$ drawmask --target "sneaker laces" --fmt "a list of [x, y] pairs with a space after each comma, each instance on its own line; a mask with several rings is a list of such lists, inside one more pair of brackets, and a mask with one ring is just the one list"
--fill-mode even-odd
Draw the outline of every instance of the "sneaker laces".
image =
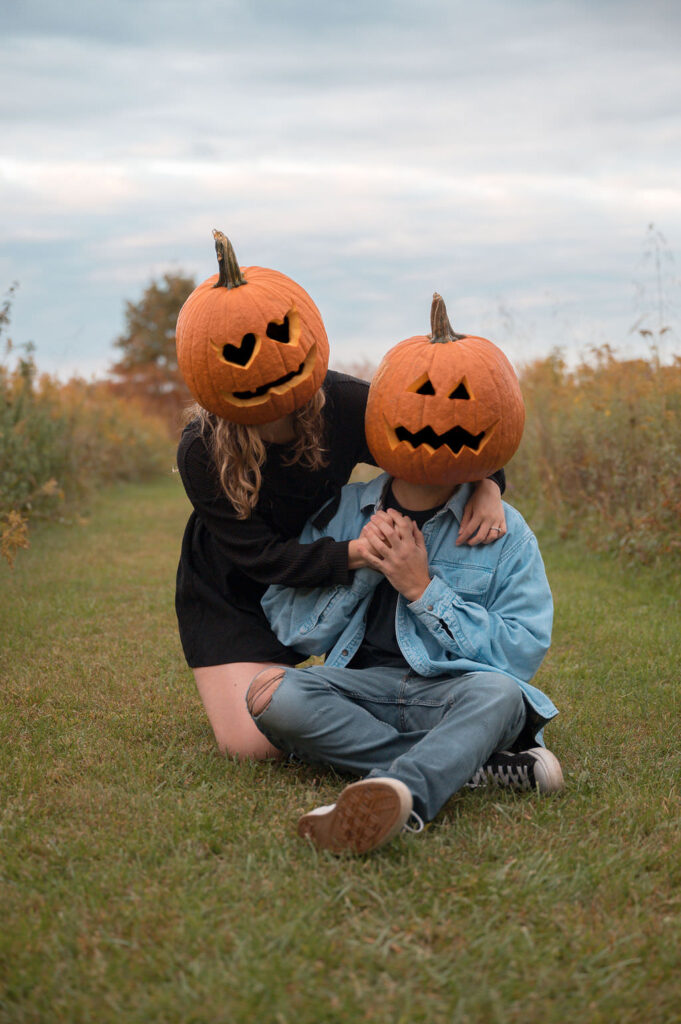
[[501, 761], [503, 754], [499, 756], [494, 756], [485, 764], [480, 767], [466, 785], [468, 789], [484, 786], [490, 782], [497, 784], [511, 786], [525, 790], [533, 789], [533, 762], [517, 756], [512, 759], [512, 754], [506, 764]]
[[528, 789], [532, 788], [529, 772], [530, 765], [524, 764], [516, 764], [514, 765], [498, 766], [496, 771], [489, 771], [489, 775], [492, 779], [497, 778], [501, 784], [514, 784], [524, 789]]
[[494, 775], [491, 766], [482, 765], [466, 784], [466, 788], [477, 788], [486, 784], [488, 780], [494, 780]]
[[402, 827], [402, 831], [417, 834], [423, 831], [425, 827], [425, 824], [422, 818], [416, 812], [412, 810], [409, 815], [408, 819]]

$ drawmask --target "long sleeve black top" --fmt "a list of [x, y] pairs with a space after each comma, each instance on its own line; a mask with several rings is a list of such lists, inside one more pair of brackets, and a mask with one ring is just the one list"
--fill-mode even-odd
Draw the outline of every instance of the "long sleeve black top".
[[185, 427], [178, 450], [178, 467], [193, 510], [184, 534], [177, 581], [176, 608], [185, 655], [192, 667], [236, 661], [297, 660], [273, 637], [260, 608], [260, 597], [270, 583], [305, 586], [349, 582], [348, 544], [325, 539], [312, 544], [300, 544], [297, 539], [307, 519], [338, 493], [357, 462], [373, 462], [364, 437], [364, 417], [369, 384], [344, 374], [329, 370], [323, 386], [326, 394], [324, 445], [329, 455], [328, 465], [315, 471], [283, 463], [290, 454], [290, 445], [266, 444], [267, 456], [262, 471], [262, 485], [257, 505], [248, 520], [240, 520], [222, 488], [206, 442], [195, 422]]

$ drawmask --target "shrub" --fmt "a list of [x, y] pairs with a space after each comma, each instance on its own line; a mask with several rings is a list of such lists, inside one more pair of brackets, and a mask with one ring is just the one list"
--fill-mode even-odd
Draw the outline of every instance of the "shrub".
[[0, 553], [12, 565], [17, 548], [27, 546], [27, 523], [31, 517], [49, 518], [65, 514], [66, 510], [78, 511], [82, 503], [96, 487], [119, 480], [137, 480], [157, 474], [171, 463], [171, 446], [167, 431], [161, 421], [143, 413], [135, 404], [114, 396], [105, 382], [91, 383], [76, 379], [63, 383], [48, 375], [38, 376], [30, 349], [12, 366], [8, 365], [9, 345], [4, 364], [0, 364]]
[[593, 350], [592, 357], [570, 371], [558, 352], [527, 367], [520, 376], [528, 414], [525, 436], [508, 474], [512, 489], [542, 520], [557, 526], [562, 536], [580, 533], [596, 548], [620, 551], [646, 562], [681, 552], [681, 358], [676, 357], [670, 365], [661, 365], [657, 359], [618, 360], [608, 346]]

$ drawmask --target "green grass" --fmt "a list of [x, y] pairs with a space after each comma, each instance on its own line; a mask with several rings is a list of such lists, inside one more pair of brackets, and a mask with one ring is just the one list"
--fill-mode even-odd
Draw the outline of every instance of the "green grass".
[[681, 821], [678, 684], [681, 647], [678, 582], [673, 573], [629, 568], [546, 537], [542, 545], [556, 600], [555, 642], [538, 680], [562, 710], [546, 738], [563, 762], [568, 788], [556, 799], [472, 791], [455, 796], [424, 835], [401, 838], [369, 857], [353, 859], [320, 854], [295, 836], [298, 813], [333, 799], [341, 783], [330, 774], [278, 765], [240, 764], [219, 758], [177, 639], [172, 601], [175, 566], [187, 508], [177, 476], [146, 486], [122, 486], [99, 496], [87, 525], [35, 527], [30, 551], [19, 553], [14, 573], [0, 565], [2, 804], [0, 810], [0, 1022], [209, 1022], [275, 1024], [353, 1022], [665, 1022], [681, 1021]]

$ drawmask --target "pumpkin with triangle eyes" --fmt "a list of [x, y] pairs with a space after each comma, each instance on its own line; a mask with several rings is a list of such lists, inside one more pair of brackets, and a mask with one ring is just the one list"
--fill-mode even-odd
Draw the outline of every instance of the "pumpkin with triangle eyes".
[[321, 316], [313, 301], [302, 287], [282, 273], [257, 266], [240, 268], [231, 244], [222, 232], [213, 231], [220, 273], [207, 279], [189, 295], [178, 316], [176, 338], [179, 368], [192, 395], [203, 408], [231, 422], [252, 425], [268, 423], [288, 414], [305, 404], [321, 386], [327, 371], [329, 352], [328, 340]]
[[393, 476], [418, 484], [455, 484], [483, 479], [505, 466], [517, 449], [523, 433], [525, 414], [519, 383], [511, 364], [498, 347], [484, 338], [457, 334], [451, 329], [443, 299], [436, 292], [431, 309], [431, 335], [413, 337], [400, 342], [387, 353], [372, 380], [366, 412], [366, 436], [369, 447], [378, 465]]

